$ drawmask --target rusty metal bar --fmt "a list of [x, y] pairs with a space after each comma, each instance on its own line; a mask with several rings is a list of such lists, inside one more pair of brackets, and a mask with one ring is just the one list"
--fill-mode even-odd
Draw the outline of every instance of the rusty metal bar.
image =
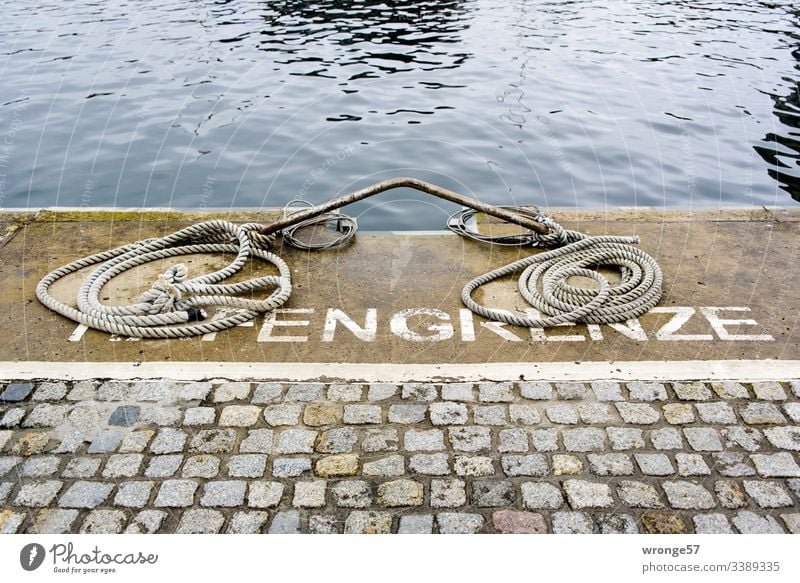
[[311, 208], [305, 211], [294, 213], [262, 228], [259, 232], [265, 235], [273, 234], [287, 227], [391, 189], [403, 187], [415, 189], [452, 202], [480, 211], [508, 222], [513, 223], [541, 234], [546, 234], [550, 231], [546, 226], [531, 219], [508, 210], [484, 203], [430, 183], [415, 178], [401, 177], [383, 181]]

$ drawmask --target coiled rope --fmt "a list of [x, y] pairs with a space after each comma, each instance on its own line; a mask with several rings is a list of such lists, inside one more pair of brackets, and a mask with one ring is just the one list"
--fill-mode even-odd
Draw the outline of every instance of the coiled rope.
[[[82, 258], [50, 273], [39, 282], [36, 289], [37, 298], [46, 306], [64, 316], [92, 328], [119, 335], [143, 338], [176, 338], [200, 335], [224, 330], [253, 319], [261, 313], [272, 311], [285, 303], [292, 293], [290, 270], [280, 257], [268, 251], [274, 238], [257, 233], [261, 225], [252, 223], [239, 225], [217, 219], [193, 225], [161, 238], [148, 239]], [[156, 260], [198, 253], [227, 253], [236, 255], [232, 262], [220, 270], [188, 280], [188, 269], [182, 263], [170, 267], [135, 304], [126, 306], [110, 306], [100, 303], [99, 296], [101, 289], [115, 277], [132, 268]], [[102, 263], [85, 279], [78, 292], [76, 309], [56, 299], [48, 293], [51, 285], [67, 275], [98, 263]], [[218, 283], [236, 275], [252, 256], [276, 266], [280, 275], [260, 277], [229, 284]], [[201, 307], [214, 306], [228, 310], [222, 318], [200, 322], [207, 316]], [[235, 296], [270, 287], [276, 288], [264, 299], [258, 300]]]

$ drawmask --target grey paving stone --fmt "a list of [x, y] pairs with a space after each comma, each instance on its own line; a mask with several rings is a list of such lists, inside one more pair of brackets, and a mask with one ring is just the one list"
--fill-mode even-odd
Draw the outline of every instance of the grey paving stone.
[[61, 461], [60, 456], [39, 456], [27, 459], [19, 470], [20, 475], [26, 477], [39, 478], [52, 476], [57, 471]]
[[299, 481], [294, 484], [294, 494], [292, 504], [293, 506], [303, 508], [318, 508], [325, 505], [325, 498], [327, 483], [325, 480], [313, 480], [309, 481]]
[[763, 400], [786, 400], [787, 396], [785, 390], [779, 382], [772, 381], [752, 382], [752, 386], [756, 399]]
[[473, 406], [473, 418], [475, 423], [479, 425], [494, 425], [492, 426], [504, 425], [508, 423], [505, 405], [491, 405], [487, 406]]
[[[407, 451], [436, 451], [444, 449], [444, 434], [442, 430], [435, 429], [431, 430], [407, 430], [404, 435], [404, 446]], [[451, 433], [454, 430], [450, 429]]]
[[109, 453], [115, 450], [120, 444], [122, 437], [121, 431], [117, 430], [104, 430], [97, 434], [87, 450], [89, 454], [96, 453]]
[[744, 454], [737, 452], [712, 453], [713, 465], [714, 469], [722, 475], [728, 477], [740, 477], [751, 476], [755, 474], [755, 470], [747, 464], [747, 459]]
[[389, 406], [388, 413], [388, 418], [390, 423], [409, 424], [422, 423], [425, 419], [428, 405], [424, 404], [414, 404], [405, 403], [401, 404], [393, 404]]
[[525, 425], [535, 425], [541, 423], [541, 417], [539, 412], [534, 405], [521, 405], [513, 404], [509, 406], [509, 412], [511, 423], [515, 423]]
[[50, 509], [43, 509], [38, 512], [32, 526], [28, 532], [32, 534], [68, 534], [72, 533], [72, 527], [77, 519], [79, 514], [78, 510]]
[[639, 532], [635, 517], [628, 514], [608, 513], [603, 513], [598, 515], [597, 520], [598, 526], [601, 534], [636, 534]]
[[10, 409], [5, 412], [0, 420], [0, 427], [10, 428], [19, 426], [25, 415], [25, 409], [21, 408], [17, 408], [13, 409]]
[[647, 453], [635, 453], [634, 457], [642, 473], [646, 475], [655, 476], [666, 476], [676, 473], [668, 456], [664, 454], [656, 453], [651, 454]]
[[247, 502], [248, 506], [252, 508], [273, 508], [279, 505], [284, 492], [284, 486], [281, 482], [259, 481], [254, 481], [249, 483]]
[[410, 479], [401, 479], [383, 483], [378, 486], [377, 497], [377, 505], [385, 507], [420, 506], [423, 502], [423, 484]]
[[431, 403], [429, 409], [430, 419], [433, 425], [462, 425], [466, 423], [468, 419], [468, 413], [467, 406], [462, 403], [450, 402], [444, 402], [440, 403]]
[[770, 443], [777, 448], [782, 449], [796, 451], [800, 451], [800, 427], [796, 426], [785, 426], [783, 427], [773, 427], [764, 429], [764, 434]]
[[519, 386], [520, 394], [524, 399], [535, 400], [553, 400], [553, 390], [550, 383], [542, 382], [522, 382]]
[[454, 470], [457, 475], [462, 476], [476, 477], [483, 476], [490, 476], [495, 474], [493, 458], [484, 456], [472, 456], [456, 455], [454, 458]]
[[43, 403], [34, 407], [25, 419], [21, 426], [26, 427], [40, 428], [45, 427], [54, 427], [63, 424], [71, 407], [67, 405], [60, 405], [47, 403]]
[[226, 382], [217, 387], [214, 391], [213, 401], [217, 403], [228, 402], [236, 400], [247, 400], [249, 396], [251, 388], [250, 383], [244, 382]]
[[370, 483], [363, 480], [349, 480], [336, 483], [331, 489], [334, 504], [338, 507], [347, 508], [368, 508], [372, 503], [372, 496]]
[[543, 454], [533, 454], [531, 455], [506, 455], [501, 458], [501, 466], [504, 473], [509, 477], [526, 476], [545, 477], [549, 471], [547, 460]]
[[15, 485], [13, 482], [0, 482], [0, 506], [6, 505], [6, 501]]
[[740, 408], [740, 414], [745, 423], [750, 425], [769, 424], [775, 425], [786, 424], [786, 419], [776, 404], [765, 402], [751, 402]]
[[766, 478], [771, 477], [800, 477], [800, 468], [790, 453], [786, 452], [781, 452], [773, 454], [752, 454], [751, 458], [759, 475]]
[[795, 397], [800, 398], [800, 380], [790, 380], [789, 382], [789, 386], [791, 390]]
[[703, 382], [691, 382], [689, 383], [672, 383], [672, 387], [678, 399], [685, 401], [702, 401], [711, 399], [712, 395], [710, 391]]
[[267, 456], [260, 454], [242, 454], [231, 456], [228, 460], [228, 476], [233, 477], [258, 478], [263, 476], [266, 468]]
[[341, 532], [341, 524], [335, 515], [314, 515], [309, 517], [308, 526], [308, 530], [310, 534], [337, 534]]
[[434, 454], [418, 454], [410, 456], [409, 465], [409, 470], [414, 473], [425, 475], [439, 476], [450, 474], [449, 457], [446, 453], [436, 453]]
[[116, 454], [110, 456], [107, 461], [102, 474], [103, 478], [117, 478], [132, 477], [138, 474], [143, 462], [144, 456], [141, 454]]
[[472, 492], [471, 501], [473, 505], [480, 507], [501, 507], [510, 506], [514, 504], [516, 496], [512, 482], [504, 481], [475, 480], [472, 485]]
[[236, 440], [236, 432], [232, 429], [210, 429], [206, 430], [200, 430], [191, 440], [189, 446], [189, 451], [197, 453], [229, 453], [233, 451], [233, 447]]
[[176, 529], [176, 534], [215, 534], [221, 531], [224, 522], [224, 515], [219, 511], [207, 509], [189, 509], [184, 512]]
[[101, 401], [116, 401], [135, 400], [139, 397], [133, 392], [135, 387], [130, 382], [118, 381], [105, 381], [99, 387], [97, 393], [97, 399]]
[[298, 511], [283, 511], [275, 514], [269, 528], [268, 532], [271, 534], [300, 534], [300, 515]]
[[448, 429], [448, 434], [449, 440], [454, 450], [466, 452], [476, 452], [488, 450], [491, 445], [491, 434], [490, 429], [485, 427], [468, 426], [466, 427], [453, 427]]
[[556, 451], [558, 448], [558, 430], [554, 428], [550, 428], [546, 429], [537, 429], [531, 431], [531, 439], [534, 450], [540, 452]]
[[154, 481], [132, 481], [119, 484], [114, 501], [114, 505], [131, 508], [143, 508], [147, 503], [154, 486]]
[[304, 453], [312, 453], [314, 449], [314, 443], [319, 432], [302, 429], [288, 429], [281, 432], [278, 438], [278, 442], [275, 449], [277, 453], [283, 454]]
[[286, 403], [282, 404], [274, 404], [266, 407], [263, 414], [266, 422], [273, 427], [278, 426], [290, 426], [298, 424], [302, 410], [303, 405], [295, 403]]
[[369, 401], [383, 401], [395, 397], [399, 391], [399, 387], [396, 385], [384, 383], [375, 383], [370, 384], [367, 397]]
[[403, 399], [417, 401], [434, 401], [437, 397], [437, 392], [436, 388], [433, 384], [419, 383], [407, 383], [402, 385], [402, 391], [401, 395]]
[[323, 400], [324, 385], [321, 383], [302, 383], [300, 384], [294, 384], [290, 385], [285, 398], [286, 401], [298, 401], [302, 402], [319, 401]]
[[433, 515], [407, 515], [401, 516], [398, 529], [398, 534], [430, 534], [433, 529]]
[[558, 509], [563, 505], [564, 501], [563, 495], [558, 487], [552, 484], [544, 482], [523, 482], [521, 486], [522, 497], [524, 506], [530, 509], [543, 509], [554, 510]]
[[710, 402], [708, 403], [697, 403], [696, 408], [699, 416], [702, 422], [712, 424], [733, 424], [737, 422], [736, 416], [732, 407], [727, 402]]
[[464, 481], [456, 479], [435, 479], [431, 481], [430, 502], [431, 507], [436, 508], [456, 508], [466, 504], [466, 485]]
[[[69, 459], [62, 473], [62, 478], [89, 478], [94, 476], [98, 470], [101, 463], [101, 458], [83, 457]], [[0, 475], [3, 473], [0, 469]]]
[[657, 409], [648, 404], [640, 403], [635, 403], [617, 402], [615, 406], [620, 414], [625, 423], [640, 425], [646, 425], [655, 423], [660, 419], [660, 415]]
[[95, 382], [89, 381], [82, 381], [74, 383], [67, 396], [67, 400], [74, 401], [90, 401], [95, 400], [97, 385]]
[[344, 534], [387, 534], [391, 533], [392, 521], [392, 514], [388, 512], [370, 511], [355, 510], [350, 513], [345, 520]]
[[760, 480], [745, 480], [743, 485], [746, 492], [761, 508], [776, 508], [792, 506], [793, 502], [790, 496], [778, 483]]
[[161, 454], [178, 453], [183, 451], [188, 437], [184, 431], [172, 428], [161, 428], [158, 432], [150, 445], [150, 452], [156, 454]]
[[578, 414], [574, 406], [566, 404], [560, 404], [547, 407], [546, 410], [546, 414], [548, 418], [552, 423], [573, 425], [578, 423]]
[[269, 516], [268, 512], [258, 511], [240, 511], [233, 514], [226, 532], [234, 534], [257, 534], [261, 532], [268, 520]]
[[588, 424], [608, 424], [615, 420], [614, 416], [611, 412], [607, 404], [595, 403], [580, 403], [578, 406], [578, 411], [581, 421]]
[[361, 401], [363, 396], [363, 387], [358, 384], [333, 384], [329, 386], [327, 391], [328, 401], [355, 402]]
[[113, 426], [128, 427], [133, 426], [138, 419], [141, 411], [141, 407], [132, 405], [124, 405], [116, 408], [109, 419], [108, 424]]
[[210, 393], [213, 385], [209, 382], [192, 382], [190, 383], [183, 383], [178, 385], [177, 394], [178, 398], [182, 401], [202, 401], [206, 399]]
[[178, 394], [178, 388], [180, 384], [174, 381], [163, 379], [165, 380], [141, 381], [134, 383], [136, 387], [133, 393], [137, 396], [137, 399], [142, 401], [163, 402], [168, 400], [173, 401]]
[[713, 428], [697, 427], [683, 428], [684, 435], [692, 449], [703, 452], [716, 451], [722, 451], [724, 447], [721, 441], [717, 430]]
[[505, 429], [499, 431], [499, 440], [498, 451], [504, 453], [514, 452], [517, 453], [523, 453], [527, 452], [529, 448], [528, 439], [528, 432], [524, 429]]
[[789, 486], [798, 498], [800, 498], [800, 479], [790, 479], [786, 481], [787, 485]]
[[471, 383], [447, 383], [442, 385], [441, 390], [441, 398], [446, 401], [471, 402], [475, 400], [474, 389], [474, 385]]
[[562, 437], [566, 451], [577, 452], [585, 452], [597, 450], [601, 450], [605, 448], [605, 432], [597, 428], [578, 428], [574, 429], [566, 429], [562, 431]]
[[697, 514], [693, 518], [696, 533], [701, 534], [732, 534], [733, 531], [726, 516], [719, 513], [711, 514]]
[[712, 495], [708, 490], [701, 485], [686, 481], [665, 481], [662, 485], [670, 505], [674, 508], [679, 509], [707, 509], [714, 508], [716, 504]]
[[382, 410], [380, 405], [346, 405], [344, 408], [344, 423], [351, 424], [379, 424], [382, 420]]
[[663, 401], [668, 399], [666, 388], [663, 383], [651, 382], [641, 382], [640, 381], [627, 383], [630, 399], [634, 401], [645, 401], [649, 402], [658, 401]]
[[634, 472], [633, 464], [627, 455], [619, 453], [608, 453], [606, 454], [588, 454], [588, 459], [592, 473], [598, 476], [613, 476], [632, 475]]
[[240, 480], [222, 480], [220, 481], [207, 482], [204, 486], [203, 494], [200, 500], [200, 505], [208, 507], [234, 507], [243, 505], [247, 482]]
[[553, 475], [557, 476], [566, 475], [582, 475], [584, 472], [583, 462], [577, 457], [573, 455], [557, 454], [552, 456], [552, 461]]
[[599, 381], [597, 382], [592, 382], [591, 387], [598, 401], [619, 401], [624, 400], [620, 383], [612, 382]]
[[619, 482], [617, 489], [617, 493], [622, 503], [631, 508], [663, 508], [664, 506], [658, 493], [653, 486], [639, 481], [628, 481], [624, 480]]
[[10, 510], [0, 511], [0, 534], [14, 534], [18, 532], [26, 517], [26, 514], [21, 512], [13, 512]]
[[635, 428], [628, 428], [608, 427], [606, 431], [613, 450], [625, 450], [643, 448], [645, 447], [645, 443], [642, 430]]
[[183, 460], [183, 455], [164, 455], [150, 458], [149, 464], [145, 472], [145, 477], [156, 478], [161, 478], [170, 477], [174, 475]]
[[659, 450], [678, 450], [683, 449], [683, 440], [679, 431], [679, 430], [673, 427], [665, 427], [652, 431], [650, 434], [650, 440], [653, 447]]
[[29, 397], [33, 390], [34, 386], [32, 383], [9, 383], [1, 393], [0, 391], [0, 401], [10, 402], [14, 402], [14, 403], [23, 401]]
[[240, 444], [239, 449], [240, 453], [272, 453], [274, 431], [270, 429], [256, 429], [248, 431], [247, 436]]
[[753, 452], [758, 450], [763, 439], [763, 433], [757, 428], [738, 426], [732, 426], [720, 430], [725, 441], [726, 448], [740, 447], [748, 451]]
[[663, 405], [662, 409], [665, 420], [669, 423], [673, 425], [687, 424], [695, 422], [695, 415], [693, 405], [682, 403], [671, 403]]
[[675, 457], [678, 469], [678, 474], [684, 477], [699, 476], [707, 476], [711, 474], [710, 469], [701, 455], [681, 452], [675, 454]]
[[0, 450], [1, 452], [10, 441], [14, 431], [9, 430], [5, 430], [0, 432]]
[[106, 483], [83, 481], [76, 481], [73, 485], [68, 488], [59, 500], [59, 506], [63, 508], [84, 508], [91, 509], [101, 505], [105, 502], [114, 487], [114, 484]]
[[751, 398], [746, 388], [741, 383], [730, 381], [717, 381], [711, 383], [711, 388], [718, 397], [725, 399], [744, 399]]
[[47, 480], [45, 481], [35, 481], [23, 483], [20, 488], [14, 500], [14, 506], [35, 507], [46, 507], [50, 505], [56, 497], [63, 486], [63, 482], [56, 480]]
[[732, 480], [720, 480], [715, 483], [715, 491], [721, 506], [728, 509], [733, 509], [742, 508], [747, 506], [747, 501], [745, 497], [744, 491], [738, 483]]
[[194, 502], [194, 496], [199, 484], [195, 480], [179, 479], [165, 480], [161, 485], [154, 503], [155, 507], [174, 507], [176, 508], [192, 506]]
[[263, 405], [278, 402], [282, 399], [285, 388], [283, 384], [279, 383], [265, 382], [256, 385], [251, 402], [255, 405]]
[[156, 425], [164, 427], [169, 426], [176, 426], [180, 424], [182, 416], [182, 409], [178, 407], [157, 405], [155, 404], [143, 404], [138, 423], [141, 425]]
[[62, 382], [44, 382], [38, 384], [32, 397], [32, 401], [46, 401], [50, 400], [57, 401], [65, 398], [68, 390], [66, 383]]
[[587, 387], [583, 383], [573, 382], [561, 382], [559, 383], [555, 383], [556, 390], [560, 399], [567, 400], [586, 399], [589, 395]]
[[341, 427], [322, 432], [317, 439], [316, 444], [316, 451], [324, 453], [351, 453], [357, 440], [356, 430], [350, 427]]
[[310, 458], [278, 458], [273, 461], [273, 466], [272, 473], [275, 478], [290, 478], [297, 477], [308, 471], [311, 471], [312, 463]]
[[124, 435], [117, 451], [120, 453], [140, 453], [144, 452], [153, 436], [155, 435], [155, 431], [149, 430], [141, 430], [127, 433]]
[[733, 517], [732, 521], [737, 530], [741, 533], [746, 534], [783, 534], [785, 531], [773, 516], [761, 516], [751, 511], [743, 510], [738, 513]]
[[436, 520], [440, 533], [445, 534], [475, 534], [484, 526], [484, 519], [482, 515], [471, 513], [440, 513], [436, 516]]
[[206, 454], [201, 454], [187, 458], [182, 470], [182, 477], [187, 478], [206, 478], [208, 479], [216, 477], [219, 473], [220, 463], [220, 458]]
[[587, 513], [581, 512], [558, 511], [552, 514], [552, 522], [553, 532], [557, 534], [590, 534], [594, 532], [594, 525], [592, 519]]
[[562, 486], [570, 506], [576, 510], [587, 508], [610, 508], [614, 503], [609, 486], [604, 483], [591, 482], [580, 480], [570, 479], [563, 482]]
[[479, 384], [478, 388], [479, 394], [479, 400], [482, 402], [496, 403], [503, 402], [513, 402], [515, 398], [513, 390], [513, 386], [511, 382], [485, 382]]
[[393, 455], [387, 457], [364, 463], [362, 470], [363, 476], [382, 477], [394, 477], [404, 475], [404, 458], [400, 455]]
[[787, 416], [795, 423], [800, 423], [800, 403], [785, 403], [784, 406], [784, 410]]
[[261, 412], [261, 407], [250, 405], [228, 405], [222, 409], [222, 411], [219, 422], [220, 426], [233, 427], [250, 427], [254, 425], [258, 422]]
[[125, 512], [118, 510], [101, 510], [92, 510], [86, 517], [83, 522], [79, 532], [82, 534], [116, 534], [121, 532], [126, 521], [126, 517]]

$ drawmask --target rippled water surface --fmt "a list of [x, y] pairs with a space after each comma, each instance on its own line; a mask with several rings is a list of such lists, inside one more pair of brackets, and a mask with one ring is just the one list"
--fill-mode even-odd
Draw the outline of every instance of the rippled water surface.
[[[295, 197], [317, 202], [385, 178], [409, 174], [494, 203], [599, 208], [633, 205], [682, 208], [730, 206], [793, 205], [800, 197], [800, 10], [794, 2], [523, 1], [495, 2], [483, 0], [275, 2], [163, 0], [159, 2], [3, 2], [0, 13], [0, 207], [87, 206], [259, 207], [283, 205]], [[439, 228], [452, 206], [402, 191], [350, 207], [365, 228]]]

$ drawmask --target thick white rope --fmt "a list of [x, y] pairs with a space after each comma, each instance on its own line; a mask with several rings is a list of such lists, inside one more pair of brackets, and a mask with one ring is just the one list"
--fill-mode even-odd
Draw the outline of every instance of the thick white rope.
[[[607, 236], [590, 236], [574, 231], [566, 230], [546, 215], [539, 215], [538, 220], [550, 228], [550, 233], [544, 236], [533, 233], [535, 245], [547, 246], [564, 245], [555, 249], [524, 258], [473, 279], [462, 290], [462, 301], [468, 309], [488, 319], [523, 327], [543, 328], [578, 322], [596, 324], [622, 322], [642, 315], [658, 304], [662, 291], [662, 272], [656, 261], [648, 254], [632, 245], [638, 244], [638, 237]], [[527, 303], [545, 317], [517, 315], [507, 310], [488, 308], [477, 303], [472, 297], [473, 292], [488, 282], [521, 271], [517, 288]], [[594, 269], [600, 266], [615, 266], [621, 269], [621, 283], [613, 287], [604, 276]], [[595, 279], [600, 289], [577, 287], [567, 283], [570, 277], [581, 276]]]
[[[148, 239], [82, 258], [50, 273], [39, 282], [36, 289], [37, 298], [47, 307], [72, 320], [98, 330], [131, 337], [150, 338], [176, 338], [200, 335], [227, 329], [253, 319], [260, 314], [274, 310], [287, 302], [292, 290], [289, 268], [281, 258], [267, 250], [273, 239], [257, 232], [261, 225], [253, 224], [236, 225], [227, 221], [213, 220], [194, 225], [161, 238]], [[135, 304], [117, 307], [102, 304], [99, 299], [100, 292], [113, 278], [130, 269], [156, 260], [198, 253], [224, 253], [237, 255], [231, 263], [218, 271], [188, 280], [188, 269], [181, 263], [169, 268]], [[95, 264], [101, 264], [85, 279], [78, 292], [76, 309], [49, 295], [49, 286], [66, 276]], [[279, 276], [266, 276], [229, 284], [219, 283], [237, 274], [251, 257], [271, 263], [278, 269]], [[206, 316], [201, 307], [214, 306], [228, 309], [222, 318], [202, 321]], [[264, 299], [250, 299], [234, 296], [270, 287], [276, 288]]]

